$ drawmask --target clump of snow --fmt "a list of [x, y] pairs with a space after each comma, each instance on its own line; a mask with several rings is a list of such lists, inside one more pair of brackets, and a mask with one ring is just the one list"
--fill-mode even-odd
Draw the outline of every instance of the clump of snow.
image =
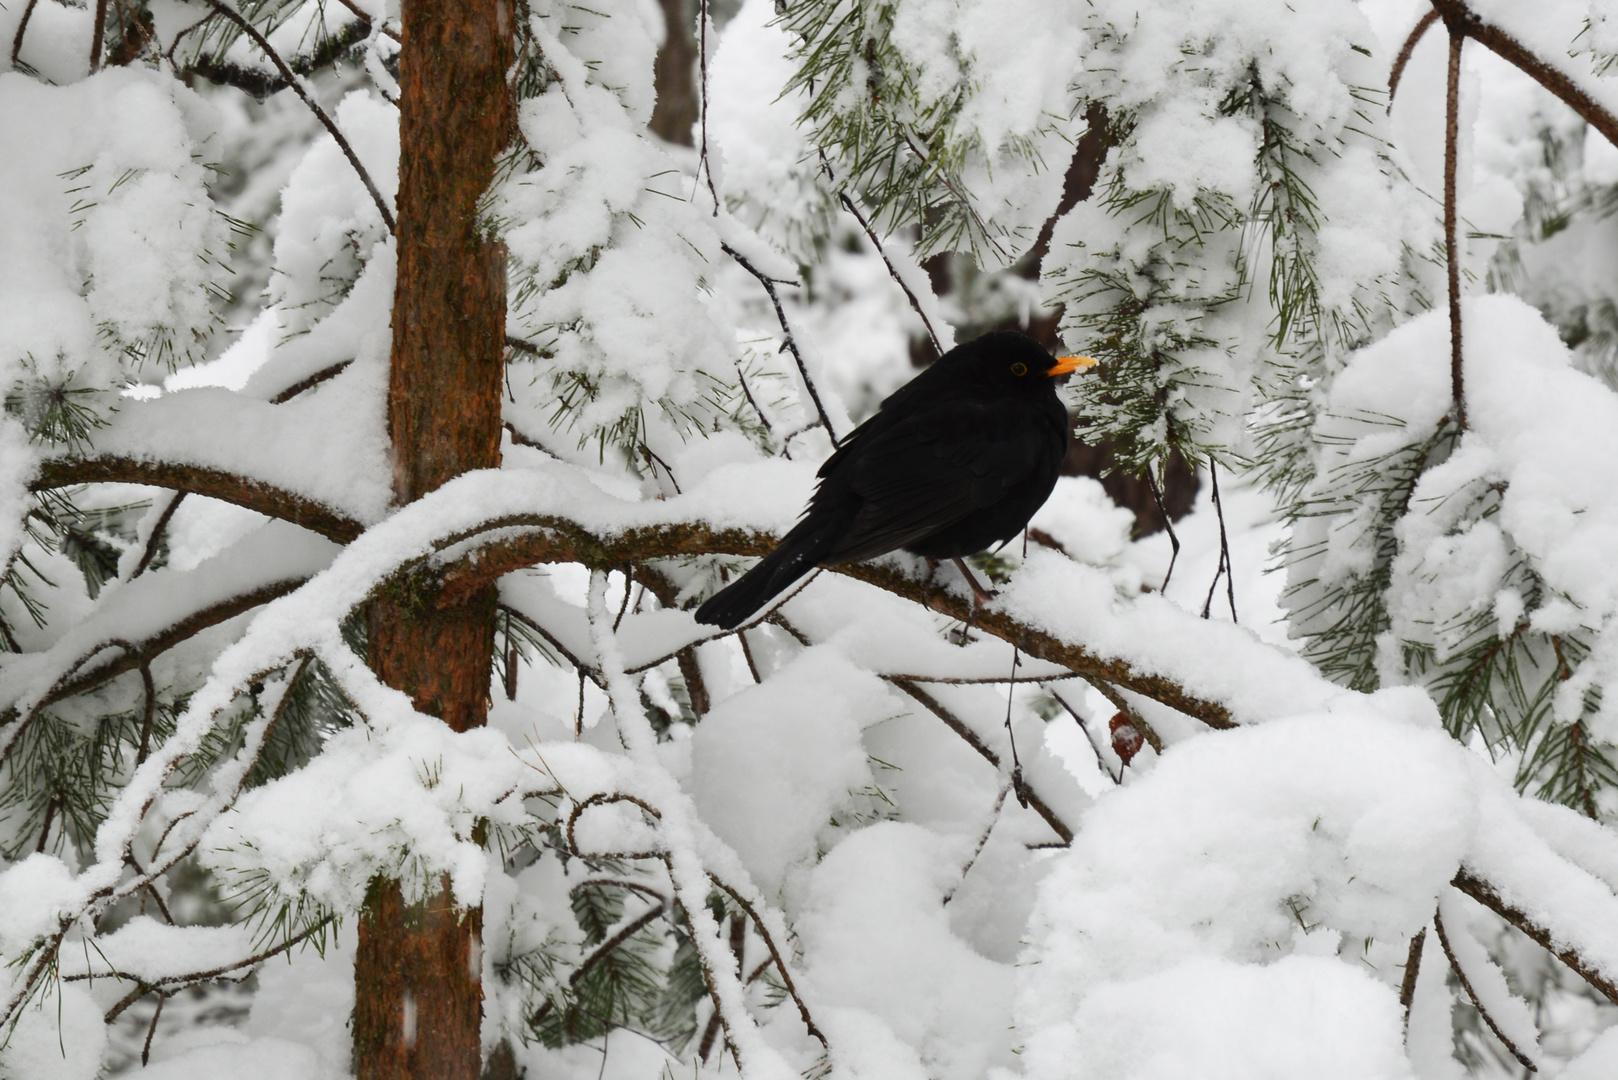
[[[1385, 718], [1370, 710], [1343, 710], [1198, 737], [1176, 746], [1144, 777], [1099, 799], [1042, 884], [1018, 992], [1018, 1025], [1029, 1036], [1035, 1076], [1172, 1076], [1101, 1053], [1092, 1072], [1076, 1071], [1064, 1062], [1131, 1002], [1207, 979], [1204, 989], [1169, 995], [1170, 1002], [1228, 1002], [1230, 1013], [1221, 1025], [1189, 1024], [1171, 1004], [1168, 1016], [1183, 1035], [1165, 1039], [1175, 1062], [1223, 1027], [1238, 1031], [1261, 1021], [1280, 999], [1318, 995], [1322, 1006], [1296, 1017], [1317, 1030], [1283, 1028], [1288, 1037], [1204, 1046], [1240, 1056], [1222, 1060], [1237, 1072], [1280, 1076], [1288, 1061], [1319, 1061], [1309, 1075], [1330, 1075], [1332, 1025], [1342, 1021], [1366, 1054], [1384, 1063], [1366, 1075], [1398, 1076], [1398, 1013], [1391, 989], [1377, 986], [1331, 955], [1368, 939], [1398, 942], [1419, 930], [1467, 853], [1479, 816], [1467, 755], [1439, 730]], [[1323, 950], [1329, 955], [1267, 968], [1268, 961]], [[1265, 1061], [1270, 1042], [1284, 1043], [1275, 1062]], [[1251, 988], [1238, 997], [1218, 986]]]
[[[211, 290], [226, 248], [225, 224], [211, 209], [203, 160], [213, 134], [209, 110], [191, 92], [164, 74], [137, 68], [113, 68], [69, 85], [54, 87], [16, 73], [0, 74], [0, 142], [29, 152], [8, 155], [0, 168], [0, 187], [8, 193], [0, 209], [0, 246], [8, 253], [0, 272], [0, 383], [9, 391], [23, 377], [102, 393], [80, 399], [104, 411], [112, 401], [107, 395], [131, 379], [160, 380], [170, 365], [193, 358], [193, 349], [214, 327]], [[45, 3], [38, 11], [69, 10]]]
[[102, 1020], [102, 1009], [82, 985], [58, 983], [19, 1010], [16, 1022], [0, 1050], [0, 1072], [10, 1080], [92, 1080], [101, 1075], [103, 1052], [107, 1044], [106, 1026]]
[[1043, 1031], [1029, 1041], [1023, 1075], [1041, 1080], [1174, 1080], [1188, 1076], [1241, 1077], [1245, 1080], [1412, 1080], [1414, 1075], [1402, 1049], [1402, 1013], [1396, 996], [1367, 974], [1335, 959], [1294, 955], [1264, 967], [1211, 957], [1199, 958], [1141, 978], [1107, 984], [1081, 1002], [1071, 1025]]
[[727, 698], [705, 716], [692, 737], [692, 797], [705, 822], [734, 849], [767, 896], [779, 892], [791, 867], [812, 864], [817, 854], [815, 838], [849, 801], [850, 793], [873, 783], [860, 737], [864, 727], [893, 713], [893, 704], [883, 684], [831, 649], [812, 649], [757, 687]]
[[[806, 975], [819, 1001], [866, 1015], [843, 1019], [842, 1029], [860, 1039], [849, 1052], [858, 1059], [896, 1059], [901, 1075], [916, 1073], [915, 1053], [926, 1075], [955, 1080], [982, 1076], [987, 1068], [1012, 1064], [1009, 1004], [1012, 969], [982, 957], [952, 933], [942, 897], [956, 883], [971, 847], [909, 823], [874, 824], [845, 839], [816, 866], [796, 928], [804, 946]], [[893, 1036], [912, 1049], [908, 1054], [893, 1042]]]

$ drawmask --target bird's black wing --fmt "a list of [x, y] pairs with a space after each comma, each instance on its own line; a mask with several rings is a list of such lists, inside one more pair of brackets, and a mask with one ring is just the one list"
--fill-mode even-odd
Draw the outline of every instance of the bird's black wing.
[[892, 423], [862, 434], [858, 445], [848, 445], [841, 459], [825, 476], [813, 502], [852, 500], [858, 503], [852, 520], [825, 562], [854, 561], [897, 550], [993, 504], [1046, 460], [1052, 439], [1061, 440], [1037, 408], [1020, 399], [937, 401]]

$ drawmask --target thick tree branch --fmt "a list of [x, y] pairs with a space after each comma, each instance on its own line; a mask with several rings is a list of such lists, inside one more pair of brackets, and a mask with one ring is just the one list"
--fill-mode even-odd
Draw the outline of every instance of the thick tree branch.
[[219, 469], [109, 455], [85, 458], [61, 458], [45, 460], [30, 488], [36, 491], [93, 483], [126, 483], [174, 489], [227, 502], [310, 529], [334, 541], [345, 544], [358, 537], [365, 527], [359, 522], [306, 497]]
[[[553, 515], [528, 515], [488, 521], [478, 532], [499, 538], [474, 546], [475, 534], [447, 537], [442, 547], [455, 547], [457, 560], [440, 574], [435, 604], [448, 605], [508, 572], [541, 563], [576, 562], [595, 568], [614, 569], [652, 559], [711, 554], [762, 556], [775, 548], [776, 537], [744, 529], [715, 530], [696, 522], [627, 529], [612, 536], [598, 537], [576, 523]], [[991, 609], [977, 611], [973, 626], [1020, 648], [1028, 656], [1053, 662], [1086, 678], [1092, 677], [1150, 698], [1217, 729], [1236, 726], [1226, 706], [1196, 697], [1169, 678], [1135, 670], [1127, 661], [1097, 657], [1084, 648], [1018, 622], [1013, 616]], [[970, 600], [927, 587], [927, 582], [889, 564], [853, 563], [828, 568], [963, 622], [972, 614]]]

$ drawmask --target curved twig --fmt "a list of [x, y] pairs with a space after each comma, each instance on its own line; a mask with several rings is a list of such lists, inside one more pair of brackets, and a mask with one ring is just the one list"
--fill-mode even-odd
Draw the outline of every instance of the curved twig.
[[1462, 965], [1453, 951], [1440, 914], [1435, 911], [1433, 918], [1433, 925], [1442, 949], [1463, 990], [1482, 1018], [1489, 1029], [1519, 1064], [1531, 1073], [1538, 1073], [1537, 1065], [1503, 1032], [1478, 995]]
[[729, 895], [743, 910], [751, 920], [766, 945], [781, 976], [786, 989], [796, 1005], [809, 1034], [816, 1038], [824, 1048], [830, 1045], [815, 1023], [793, 980], [787, 964], [768, 928], [753, 905], [734, 888], [718, 876], [709, 871], [710, 880]]
[[1424, 14], [1411, 31], [1397, 55], [1390, 71], [1388, 95], [1389, 99], [1388, 112], [1391, 113], [1393, 100], [1405, 69], [1416, 47], [1425, 34], [1440, 17], [1437, 10], [1430, 10]]
[[[598, 792], [575, 804], [570, 814], [564, 830], [569, 849], [583, 857], [577, 844], [574, 833], [577, 820], [585, 810], [591, 807], [621, 802], [628, 802], [638, 807], [655, 820], [662, 820], [661, 812], [640, 798], [620, 792], [602, 793]], [[620, 859], [636, 860], [658, 858], [664, 858], [664, 851], [651, 850], [642, 852], [591, 852], [587, 857], [593, 860]]]

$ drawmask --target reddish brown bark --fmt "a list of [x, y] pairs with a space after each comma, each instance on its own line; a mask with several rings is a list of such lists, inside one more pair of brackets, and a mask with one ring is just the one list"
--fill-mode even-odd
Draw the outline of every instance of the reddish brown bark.
[[[512, 10], [506, 0], [464, 0], [441, 4], [407, 0], [402, 11], [400, 187], [398, 197], [398, 274], [394, 303], [389, 405], [395, 499], [400, 505], [421, 497], [468, 470], [498, 466], [505, 313], [504, 251], [481, 230], [476, 209], [512, 131], [513, 107], [505, 75], [512, 61]], [[455, 910], [445, 887], [419, 904], [406, 905], [396, 882], [378, 879], [360, 920], [355, 976], [354, 1063], [358, 1080], [475, 1080], [481, 1069], [480, 912]], [[485, 721], [496, 598], [492, 584], [470, 592], [453, 605], [427, 605], [401, 588], [382, 595], [370, 608], [369, 641], [371, 664], [385, 682], [409, 694], [418, 710], [441, 718], [458, 732]]]

